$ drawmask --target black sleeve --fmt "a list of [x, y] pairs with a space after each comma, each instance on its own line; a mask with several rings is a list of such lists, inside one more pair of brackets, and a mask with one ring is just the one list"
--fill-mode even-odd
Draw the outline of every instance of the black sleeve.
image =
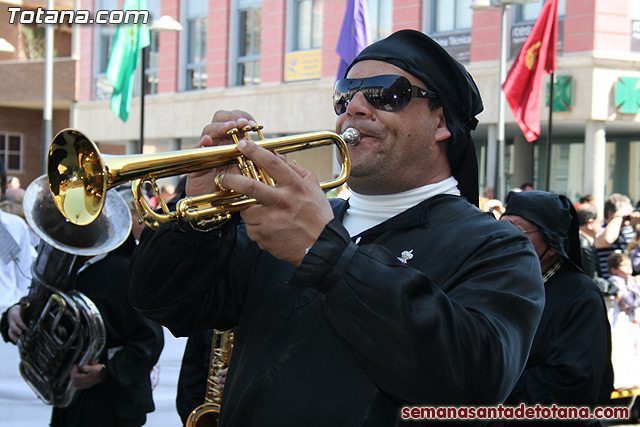
[[146, 316], [168, 327], [175, 336], [189, 336], [196, 332], [211, 328], [226, 330], [237, 324], [249, 279], [249, 268], [239, 268], [231, 278], [229, 266], [232, 252], [235, 258], [251, 260], [250, 256], [243, 255], [243, 250], [236, 237], [238, 222], [234, 217], [222, 227], [209, 232], [185, 231], [174, 224], [162, 226], [157, 232], [147, 229], [141, 237], [140, 243], [133, 255], [130, 273], [130, 300], [132, 305]]
[[144, 317], [140, 314], [132, 311], [127, 317], [129, 327], [121, 329], [125, 341], [118, 352], [110, 359], [106, 361], [108, 375], [104, 383], [116, 388], [124, 388], [136, 383], [142, 378], [146, 379], [153, 367], [157, 362], [164, 345], [163, 331], [161, 325]]
[[11, 307], [9, 307], [6, 311], [2, 313], [2, 315], [0, 319], [0, 331], [2, 335], [3, 340], [6, 342], [14, 343], [10, 340], [8, 333], [9, 328], [8, 321], [8, 312]]

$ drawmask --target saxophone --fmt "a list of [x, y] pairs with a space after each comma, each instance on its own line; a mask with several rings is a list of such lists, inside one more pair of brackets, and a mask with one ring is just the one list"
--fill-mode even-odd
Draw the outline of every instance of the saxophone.
[[219, 370], [223, 369], [229, 365], [234, 339], [233, 332], [229, 330], [222, 332], [214, 329], [210, 361], [205, 398], [205, 402], [194, 409], [189, 415], [184, 427], [217, 427], [219, 424], [219, 419], [222, 396], [222, 391], [216, 388], [215, 378]]

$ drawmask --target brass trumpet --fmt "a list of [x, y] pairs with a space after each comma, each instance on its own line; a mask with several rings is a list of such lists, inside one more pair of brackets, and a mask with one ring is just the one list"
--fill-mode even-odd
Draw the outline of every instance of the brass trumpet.
[[[259, 180], [270, 185], [275, 185], [274, 181], [258, 166], [240, 154], [237, 148], [238, 134], [242, 133], [247, 140], [252, 140], [248, 132], [258, 132], [259, 138], [256, 144], [279, 155], [335, 143], [341, 158], [341, 171], [337, 178], [319, 184], [325, 190], [336, 187], [345, 182], [350, 172], [350, 160], [347, 144], [356, 145], [360, 138], [359, 132], [351, 127], [341, 135], [331, 132], [315, 132], [293, 136], [265, 139], [261, 133], [262, 126], [245, 127], [240, 130], [234, 129], [227, 133], [236, 144], [192, 149], [165, 153], [128, 155], [122, 156], [101, 154], [95, 143], [81, 132], [74, 129], [65, 129], [54, 137], [49, 150], [47, 168], [49, 187], [57, 208], [71, 222], [78, 225], [86, 225], [95, 220], [101, 212], [107, 190], [131, 180], [135, 207], [142, 222], [155, 229], [161, 224], [176, 221], [193, 221], [200, 225], [218, 223], [231, 217], [231, 213], [244, 209], [258, 202], [254, 199], [233, 191], [223, 190], [210, 194], [178, 200], [175, 211], [170, 211], [157, 186], [156, 179], [209, 169], [237, 163], [245, 175]], [[155, 212], [146, 201], [142, 189], [146, 182], [150, 183], [158, 196], [162, 212]]]

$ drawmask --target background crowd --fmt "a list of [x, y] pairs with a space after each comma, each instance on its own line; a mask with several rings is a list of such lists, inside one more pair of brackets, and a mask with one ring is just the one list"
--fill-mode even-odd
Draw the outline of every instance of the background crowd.
[[[640, 200], [634, 205], [632, 200], [624, 194], [612, 193], [604, 201], [603, 216], [598, 215], [597, 202], [591, 194], [582, 196], [573, 202], [579, 218], [579, 230], [583, 271], [594, 280], [608, 301], [614, 301], [630, 314], [640, 305], [640, 289], [638, 282], [640, 275]], [[483, 194], [480, 198], [480, 208], [485, 211], [494, 213], [497, 219], [501, 217], [511, 196], [518, 192], [534, 190], [533, 184], [525, 183], [519, 187], [511, 189], [504, 202], [495, 198], [493, 188], [489, 186], [484, 188]]]
[[[602, 216], [598, 212], [598, 202], [592, 195], [585, 195], [574, 201], [579, 223], [579, 234], [582, 269], [597, 285], [606, 304], [608, 317], [612, 330], [612, 360], [616, 373], [614, 385], [617, 389], [634, 388], [640, 383], [640, 368], [638, 363], [640, 339], [640, 326], [637, 321], [636, 310], [640, 304], [640, 201], [634, 203], [627, 195], [614, 193], [605, 198]], [[534, 187], [529, 183], [524, 183], [520, 187], [512, 189], [507, 196], [505, 202], [494, 198], [493, 189], [486, 186], [479, 207], [488, 212], [493, 212], [499, 219], [508, 207], [508, 201], [513, 195], [523, 191], [531, 191]]]

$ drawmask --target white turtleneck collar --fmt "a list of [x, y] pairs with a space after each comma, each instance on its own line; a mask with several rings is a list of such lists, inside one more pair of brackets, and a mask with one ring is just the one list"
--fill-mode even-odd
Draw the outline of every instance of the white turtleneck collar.
[[461, 196], [457, 187], [458, 181], [452, 176], [445, 180], [399, 193], [386, 195], [365, 195], [352, 192], [349, 201], [349, 206], [342, 221], [344, 226], [352, 237], [424, 201], [437, 195], [444, 194]]

